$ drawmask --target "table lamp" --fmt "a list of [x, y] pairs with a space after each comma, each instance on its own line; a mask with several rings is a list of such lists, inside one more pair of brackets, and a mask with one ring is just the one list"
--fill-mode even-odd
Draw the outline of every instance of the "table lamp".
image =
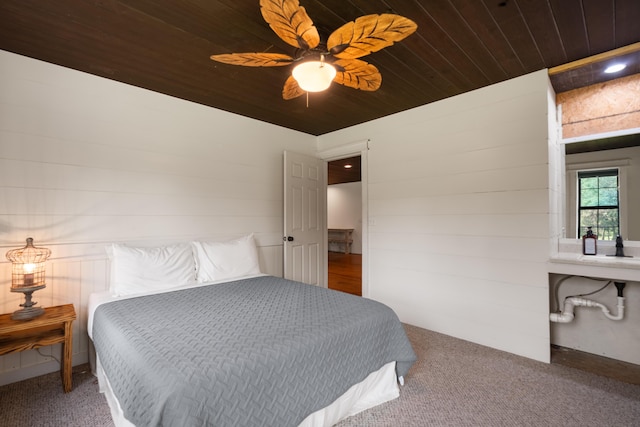
[[12, 262], [12, 277], [11, 292], [21, 292], [25, 294], [25, 302], [19, 305], [24, 308], [15, 311], [12, 315], [12, 319], [19, 320], [28, 320], [44, 314], [44, 309], [40, 307], [33, 307], [37, 303], [32, 301], [32, 293], [37, 290], [45, 288], [45, 262], [51, 253], [50, 249], [34, 247], [32, 238], [26, 238], [26, 247], [17, 249], [9, 250], [6, 255], [7, 259]]

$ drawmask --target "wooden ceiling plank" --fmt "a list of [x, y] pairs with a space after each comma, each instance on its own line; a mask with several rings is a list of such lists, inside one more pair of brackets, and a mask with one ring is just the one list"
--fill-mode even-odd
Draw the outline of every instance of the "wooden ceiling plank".
[[[387, 0], [371, 0], [367, 1], [357, 0], [334, 0], [330, 9], [338, 11], [339, 16], [343, 17], [345, 23], [354, 20], [363, 15], [378, 14], [390, 13], [401, 14], [394, 10]], [[331, 3], [324, 0], [314, 0], [315, 2], [323, 4]], [[340, 3], [339, 9], [334, 3]], [[300, 0], [305, 2], [308, 0]]]
[[[443, 79], [451, 82], [457, 90], [466, 90], [488, 84], [489, 79], [484, 72], [463, 50], [461, 46], [457, 43], [432, 14], [430, 8], [437, 3], [430, 3], [423, 5], [407, 0], [403, 1], [389, 2], [404, 16], [411, 17], [418, 25], [418, 38], [422, 38], [422, 44], [428, 45], [434, 53], [428, 57], [423, 58], [436, 72], [441, 74]], [[461, 33], [468, 29], [464, 26], [460, 26]], [[450, 15], [456, 18], [456, 13]]]
[[499, 27], [506, 41], [512, 50], [514, 56], [522, 67], [523, 73], [530, 72], [544, 68], [544, 61], [527, 23], [524, 19], [516, 1], [506, 3], [506, 6], [501, 6], [493, 0], [484, 0], [485, 6]]
[[581, 0], [548, 0], [554, 13], [555, 21], [563, 42], [563, 48], [567, 55], [567, 60], [572, 61], [589, 56], [593, 53], [589, 48], [588, 37], [586, 30], [586, 25]]
[[350, 1], [342, 0], [335, 0], [331, 1], [323, 0], [300, 0], [301, 6], [305, 7], [309, 16], [320, 31], [326, 31], [328, 35], [346, 23], [352, 21], [361, 16], [373, 13], [382, 13], [383, 9], [379, 6], [379, 1], [371, 1], [369, 5], [374, 12], [368, 12], [359, 8]]
[[[487, 48], [477, 36], [468, 23], [464, 18], [462, 13], [450, 2], [430, 2], [422, 5], [423, 9], [442, 30], [459, 48], [462, 53], [467, 56], [477, 71], [472, 68], [466, 68], [465, 74], [474, 74], [481, 73], [486, 82], [495, 82], [504, 80], [507, 76], [503, 69], [499, 66]], [[461, 3], [463, 7], [476, 6], [469, 3]]]
[[558, 65], [567, 62], [567, 57], [563, 47], [558, 28], [556, 27], [552, 11], [550, 7], [549, 3], [538, 0], [516, 0], [516, 3], [521, 12], [534, 39], [538, 50], [542, 56], [544, 64]]
[[[233, 40], [237, 32], [235, 22], [240, 22], [243, 18], [242, 14], [220, 2], [196, 2], [192, 1], [170, 2], [161, 2], [149, 0], [117, 0], [121, 5], [146, 16], [151, 20], [156, 20], [162, 23], [201, 38], [223, 46], [228, 45], [227, 39]], [[256, 24], [252, 26], [242, 26], [242, 35], [236, 38], [247, 43], [252, 41], [245, 36], [248, 31], [255, 36], [255, 46], [266, 42], [261, 43], [267, 34], [268, 26]], [[255, 6], [256, 18], [260, 17], [259, 6]]]
[[450, 0], [461, 14], [471, 29], [483, 43], [488, 51], [503, 71], [508, 76], [521, 75], [525, 70], [505, 38], [501, 30], [484, 3], [476, 0]]
[[592, 54], [604, 52], [615, 44], [615, 28], [614, 24], [615, 20], [615, 0], [583, 0], [583, 5], [590, 50]]
[[[439, 55], [431, 48], [424, 52], [425, 44], [420, 42], [418, 51], [402, 48], [397, 48], [392, 51], [376, 54], [370, 61], [381, 70], [383, 78], [383, 85], [390, 80], [403, 80], [408, 91], [414, 94], [404, 94], [410, 98], [417, 93], [425, 95], [436, 93], [443, 95], [453, 90], [460, 90], [470, 86], [470, 82], [456, 80], [457, 75], [449, 75], [454, 73], [454, 70], [437, 60]], [[389, 57], [387, 61], [380, 61], [381, 57]], [[416, 55], [421, 59], [416, 61]], [[409, 68], [407, 64], [413, 64]], [[385, 66], [381, 64], [389, 64]]]
[[615, 0], [615, 31], [615, 47], [624, 46], [640, 41], [640, 31], [637, 29], [640, 22], [640, 2], [637, 0]]

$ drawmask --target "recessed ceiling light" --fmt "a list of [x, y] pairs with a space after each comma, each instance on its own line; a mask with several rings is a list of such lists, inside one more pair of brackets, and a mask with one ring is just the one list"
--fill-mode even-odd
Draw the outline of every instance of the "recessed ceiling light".
[[624, 64], [618, 63], [620, 64], [615, 64], [610, 66], [606, 68], [604, 72], [607, 73], [613, 73], [618, 72], [626, 68], [626, 65]]
[[345, 163], [344, 168], [349, 169], [353, 167], [351, 164], [346, 164]]

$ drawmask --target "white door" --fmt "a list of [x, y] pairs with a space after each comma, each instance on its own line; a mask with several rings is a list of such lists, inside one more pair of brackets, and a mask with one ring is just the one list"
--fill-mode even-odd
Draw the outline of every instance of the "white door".
[[325, 265], [326, 193], [326, 163], [320, 159], [292, 152], [284, 151], [284, 274], [285, 278], [319, 286], [325, 286]]

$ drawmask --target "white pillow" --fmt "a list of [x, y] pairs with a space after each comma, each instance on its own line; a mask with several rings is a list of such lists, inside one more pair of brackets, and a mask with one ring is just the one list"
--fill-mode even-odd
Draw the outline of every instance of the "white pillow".
[[195, 282], [196, 276], [196, 267], [191, 246], [187, 243], [167, 246], [142, 248], [138, 247], [130, 247], [120, 244], [114, 244], [106, 248], [112, 263], [112, 273], [110, 290], [113, 295], [119, 296], [152, 291], [157, 291], [180, 286]]
[[201, 283], [236, 278], [260, 273], [258, 253], [254, 239], [253, 234], [230, 241], [224, 242], [192, 242], [196, 259], [197, 277], [197, 281]]

